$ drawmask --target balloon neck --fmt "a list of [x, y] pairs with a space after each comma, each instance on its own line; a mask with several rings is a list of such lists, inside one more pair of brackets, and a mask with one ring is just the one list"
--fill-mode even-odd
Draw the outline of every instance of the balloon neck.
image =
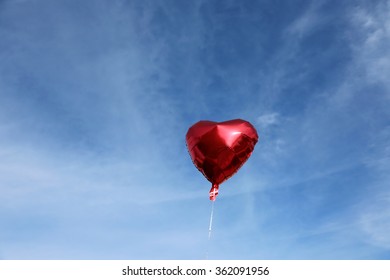
[[212, 187], [209, 192], [209, 196], [211, 201], [215, 201], [218, 194], [219, 189], [219, 185], [217, 184], [213, 184]]

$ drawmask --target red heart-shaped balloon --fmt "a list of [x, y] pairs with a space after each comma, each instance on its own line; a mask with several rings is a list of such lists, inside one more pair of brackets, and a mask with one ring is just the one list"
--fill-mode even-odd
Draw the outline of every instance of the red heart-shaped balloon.
[[212, 187], [210, 191], [210, 200], [215, 200], [218, 193], [219, 185], [237, 172], [239, 168], [243, 165], [250, 156], [258, 139], [258, 135], [255, 128], [249, 122], [239, 119], [222, 122], [200, 121], [190, 127], [186, 135], [186, 141], [189, 152], [193, 162], [199, 171], [212, 183]]

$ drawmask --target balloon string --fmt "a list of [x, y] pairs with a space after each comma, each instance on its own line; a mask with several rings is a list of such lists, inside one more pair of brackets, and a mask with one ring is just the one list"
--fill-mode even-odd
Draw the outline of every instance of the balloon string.
[[213, 216], [214, 208], [214, 202], [216, 201], [212, 201], [212, 205], [210, 219], [209, 227], [208, 232], [208, 239], [210, 242], [211, 237], [212, 229]]
[[214, 201], [212, 201], [211, 212], [210, 217], [210, 221], [208, 231], [208, 238], [206, 254], [206, 260], [208, 259], [209, 251], [210, 242], [211, 238], [212, 228], [213, 217], [214, 207]]

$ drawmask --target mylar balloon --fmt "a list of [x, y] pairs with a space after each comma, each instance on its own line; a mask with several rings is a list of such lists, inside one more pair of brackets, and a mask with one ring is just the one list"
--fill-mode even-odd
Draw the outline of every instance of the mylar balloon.
[[239, 119], [222, 122], [200, 121], [190, 127], [186, 135], [186, 143], [191, 157], [194, 164], [201, 173], [212, 183], [212, 187], [209, 193], [211, 199], [213, 202], [218, 194], [219, 185], [237, 172], [240, 167], [244, 164], [251, 154], [258, 139], [258, 135], [255, 129], [249, 122]]

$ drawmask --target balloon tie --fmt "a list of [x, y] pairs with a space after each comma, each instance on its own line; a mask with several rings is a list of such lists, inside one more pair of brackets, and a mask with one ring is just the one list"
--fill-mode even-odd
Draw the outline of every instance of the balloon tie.
[[215, 201], [219, 191], [219, 185], [217, 184], [213, 184], [212, 187], [209, 192], [209, 197], [211, 201]]

